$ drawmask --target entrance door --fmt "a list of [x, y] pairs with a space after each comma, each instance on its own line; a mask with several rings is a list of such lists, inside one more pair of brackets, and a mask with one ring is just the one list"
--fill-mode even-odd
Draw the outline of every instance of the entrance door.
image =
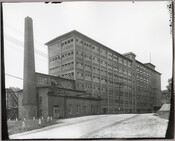
[[53, 110], [53, 118], [59, 118], [60, 117], [59, 112], [60, 112], [58, 107], [54, 107]]

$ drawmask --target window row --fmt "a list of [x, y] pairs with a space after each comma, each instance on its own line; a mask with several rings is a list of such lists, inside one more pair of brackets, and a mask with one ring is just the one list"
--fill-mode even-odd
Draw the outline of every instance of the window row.
[[50, 62], [58, 60], [60, 60], [60, 55], [56, 56], [55, 56], [49, 59]]
[[151, 80], [147, 78], [141, 77], [140, 78], [137, 74], [137, 80], [140, 81], [138, 80], [145, 82], [151, 82]]
[[69, 52], [62, 53], [62, 58], [64, 58], [68, 57], [73, 56], [73, 51], [69, 51]]
[[59, 67], [61, 66], [55, 66], [57, 67], [50, 68], [50, 71], [57, 69], [61, 68]]
[[[92, 76], [91, 74], [89, 74], [85, 73], [85, 74], [82, 72], [77, 72], [77, 78], [83, 79], [85, 75], [85, 80], [91, 80]], [[114, 74], [114, 80], [116, 79], [117, 80], [126, 82], [131, 83], [132, 81], [132, 79], [131, 78], [127, 78], [125, 77], [119, 76], [116, 74]], [[106, 75], [107, 73], [106, 71], [102, 70], [100, 71], [104, 73], [102, 74], [101, 72], [101, 75], [105, 75], [101, 77], [102, 83], [103, 83], [107, 82], [105, 81], [105, 77], [107, 79]], [[99, 76], [93, 75], [93, 80], [93, 81], [98, 82], [99, 82]], [[108, 78], [108, 79], [112, 79], [109, 81], [112, 81], [113, 80], [112, 76], [113, 78], [113, 74], [110, 72], [108, 72]], [[100, 70], [94, 67], [92, 68], [97, 70], [95, 71], [99, 71]], [[97, 74], [99, 74], [98, 72]]]
[[89, 111], [93, 113], [98, 113], [99, 111], [99, 106], [93, 105], [89, 106], [85, 105], [74, 105], [70, 104], [68, 107], [68, 111], [70, 114], [74, 114], [79, 113], [77, 114], [87, 112]]
[[62, 71], [72, 69], [74, 68], [74, 63], [72, 62], [68, 62], [70, 63], [63, 64], [61, 67]]
[[139, 68], [145, 70], [143, 71], [148, 71], [148, 69], [144, 66], [140, 64], [136, 63], [136, 66]]
[[[131, 71], [128, 71], [124, 69], [120, 68], [119, 71], [119, 72], [124, 74], [125, 75], [131, 76]], [[85, 68], [84, 69], [87, 70], [91, 71], [91, 67], [92, 69], [91, 65], [85, 64], [84, 64]], [[79, 62], [77, 62], [77, 68], [82, 69], [83, 69], [83, 67], [83, 63]], [[100, 73], [100, 69], [95, 67], [93, 67], [93, 71], [94, 73], [98, 73], [99, 74]], [[102, 69], [101, 68], [101, 73], [102, 75], [106, 75], [107, 73], [107, 71]], [[112, 76], [114, 74], [112, 72], [108, 72], [108, 75]], [[114, 70], [117, 71], [118, 71], [118, 67], [115, 66]]]
[[64, 46], [69, 44], [73, 42], [73, 41], [72, 37], [71, 39], [69, 39], [65, 41], [64, 40], [61, 44], [61, 47], [65, 47]]
[[137, 85], [138, 87], [147, 88], [148, 90], [149, 86], [148, 85], [140, 82], [137, 82]]
[[151, 77], [151, 74], [148, 73], [137, 68], [136, 71], [136, 72], [141, 74], [142, 75], [147, 77]]
[[83, 45], [90, 48], [91, 46], [91, 44], [87, 42], [80, 39], [81, 38], [76, 38], [76, 43]]
[[[93, 57], [92, 58], [93, 62], [98, 64], [101, 63], [101, 65], [106, 67], [107, 63], [107, 61], [101, 60], [100, 62], [99, 58]], [[83, 58], [83, 52], [81, 51], [76, 51], [76, 56], [82, 58]], [[84, 57], [85, 60], [90, 61], [91, 61], [91, 55], [89, 54], [85, 54]], [[111, 63], [113, 62], [108, 62], [108, 66], [112, 68], [112, 67], [117, 66]], [[128, 62], [128, 67], [131, 67], [131, 62]], [[124, 65], [127, 66], [127, 62], [125, 60], [124, 63], [125, 61]], [[118, 62], [123, 63], [121, 61]]]
[[74, 76], [74, 72], [72, 72], [65, 74], [61, 75], [61, 77], [66, 78], [73, 78]]

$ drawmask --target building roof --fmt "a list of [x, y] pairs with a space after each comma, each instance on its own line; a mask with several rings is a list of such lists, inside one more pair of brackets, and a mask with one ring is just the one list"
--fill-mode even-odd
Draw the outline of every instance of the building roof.
[[133, 54], [131, 55], [137, 56], [132, 52], [128, 52], [121, 55], [128, 55]]
[[95, 44], [99, 45], [104, 48], [104, 49], [109, 50], [114, 53], [118, 54], [119, 56], [124, 58], [129, 61], [133, 61], [132, 60], [126, 57], [112, 49], [108, 47], [93, 39], [75, 30], [71, 31], [55, 38], [51, 40], [44, 44], [48, 46], [58, 42], [58, 40], [66, 38], [71, 35], [81, 36], [82, 37], [87, 39], [85, 40], [89, 40], [89, 41], [94, 43]]
[[54, 78], [58, 78], [64, 80], [72, 81], [75, 82], [75, 80], [73, 79], [69, 79], [58, 76], [48, 75], [50, 74], [45, 74], [37, 72], [34, 73], [37, 75], [42, 75]]
[[[37, 87], [37, 89], [42, 89], [44, 88], [51, 89], [51, 92], [50, 90], [48, 94], [50, 95], [57, 96], [65, 97], [63, 96], [68, 97], [75, 98], [88, 99], [101, 100], [101, 99], [100, 97], [96, 97], [92, 95], [92, 94], [85, 91], [77, 90], [70, 89], [64, 88], [55, 87], [47, 86], [39, 86], [41, 87]], [[74, 93], [68, 94], [57, 94], [59, 93], [53, 90], [65, 90], [70, 91], [77, 92], [76, 95]], [[23, 92], [23, 89], [17, 92], [20, 92], [18, 93]]]
[[53, 93], [49, 93], [48, 95], [53, 96], [64, 97], [75, 98], [80, 99], [84, 99], [97, 100], [103, 100], [101, 98], [93, 97], [85, 97], [77, 96], [63, 95], [53, 94], [55, 93], [51, 94]]
[[[63, 96], [67, 97], [82, 98], [88, 99], [92, 99], [101, 100], [101, 99], [98, 95], [97, 97], [92, 95], [92, 93], [89, 93], [85, 91], [78, 90], [74, 90], [65, 88], [53, 87], [45, 86], [41, 86], [43, 87], [36, 87], [39, 89], [46, 88], [50, 89], [49, 94], [48, 92], [49, 95], [60, 96], [65, 97]], [[63, 94], [65, 93], [61, 94], [58, 94], [58, 91], [55, 90], [63, 90], [72, 91], [72, 92], [68, 94], [69, 93]], [[76, 93], [73, 93], [74, 92]]]
[[154, 67], [156, 66], [151, 63], [144, 63], [144, 65], [150, 65]]

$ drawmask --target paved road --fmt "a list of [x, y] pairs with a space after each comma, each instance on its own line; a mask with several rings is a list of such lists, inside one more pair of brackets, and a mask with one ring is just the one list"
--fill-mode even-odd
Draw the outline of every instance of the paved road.
[[[67, 119], [61, 120], [58, 121], [63, 123], [41, 129], [19, 134], [12, 135], [11, 134], [10, 139], [68, 139], [89, 138], [113, 138], [122, 137], [118, 135], [122, 135], [125, 137], [126, 134], [132, 136], [130, 137], [134, 137], [138, 135], [134, 132], [139, 132], [148, 125], [150, 126], [149, 122], [152, 121], [151, 126], [156, 120], [156, 125], [159, 125], [161, 120], [158, 123], [157, 116], [156, 118], [151, 115], [125, 114], [121, 114], [119, 115], [104, 115], [90, 116]], [[163, 132], [160, 132], [160, 135], [164, 136], [165, 132], [164, 129]], [[156, 126], [152, 127], [148, 127], [153, 131]], [[141, 135], [148, 136], [146, 131]], [[167, 121], [163, 121], [164, 124], [164, 128], [167, 122]], [[146, 118], [151, 120], [145, 120], [145, 118]], [[135, 128], [138, 127], [140, 128]], [[137, 129], [136, 131], [134, 130]]]

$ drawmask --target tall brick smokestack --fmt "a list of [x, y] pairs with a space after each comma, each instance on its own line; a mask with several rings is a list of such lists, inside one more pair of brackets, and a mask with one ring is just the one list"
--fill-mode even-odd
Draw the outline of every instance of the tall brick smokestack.
[[25, 20], [25, 26], [24, 33], [25, 31], [24, 40], [24, 66], [23, 89], [23, 104], [25, 111], [25, 117], [36, 117], [37, 113], [37, 101], [36, 88], [35, 71], [35, 65], [34, 48], [33, 31], [33, 22], [31, 18], [30, 17], [26, 17]]

